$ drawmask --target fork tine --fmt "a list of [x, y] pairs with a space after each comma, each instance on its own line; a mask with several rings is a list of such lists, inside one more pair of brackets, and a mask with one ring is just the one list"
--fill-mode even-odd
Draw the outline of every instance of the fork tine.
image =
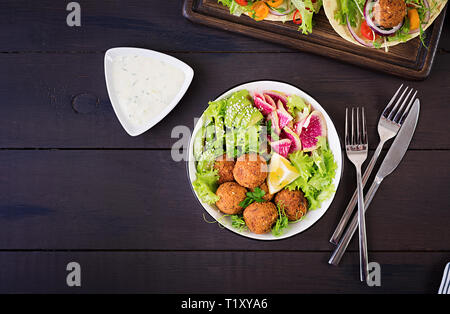
[[396, 112], [396, 110], [400, 103], [402, 101], [405, 94], [408, 91], [409, 87], [406, 87], [405, 89], [398, 99], [396, 103], [389, 114], [387, 118], [387, 119], [392, 121], [394, 116]]
[[394, 95], [391, 99], [387, 106], [385, 108], [382, 114], [383, 116], [387, 116], [388, 112], [388, 109], [390, 109], [390, 107], [396, 98], [401, 89], [402, 89], [403, 85], [402, 83]]
[[393, 119], [394, 122], [397, 123], [399, 122], [399, 118], [401, 117], [403, 107], [404, 107], [407, 102], [409, 98], [409, 97], [413, 91], [412, 87], [411, 89], [405, 98], [398, 110]]
[[351, 118], [351, 145], [355, 145], [355, 140], [354, 123], [354, 107], [352, 107]]
[[362, 107], [362, 130], [363, 134], [362, 139], [362, 144], [366, 145], [368, 144], [367, 131], [367, 127], [365, 113], [365, 109], [366, 108]]
[[357, 145], [361, 144], [361, 140], [360, 123], [360, 112], [359, 107], [356, 107], [356, 143]]
[[346, 108], [345, 111], [345, 146], [350, 145], [349, 140], [348, 123], [348, 108]]
[[408, 114], [412, 104], [415, 99], [415, 97], [418, 91], [416, 90], [411, 99], [405, 110], [402, 115], [399, 121], [397, 122], [401, 125], [402, 125], [407, 115]]

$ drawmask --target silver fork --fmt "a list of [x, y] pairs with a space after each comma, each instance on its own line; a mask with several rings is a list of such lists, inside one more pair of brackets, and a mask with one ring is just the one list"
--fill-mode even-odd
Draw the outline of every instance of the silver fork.
[[[349, 135], [348, 124], [348, 108], [346, 108], [345, 131], [345, 143], [347, 156], [351, 162], [355, 165], [356, 170], [358, 202], [358, 213], [359, 235], [360, 267], [360, 280], [366, 282], [368, 277], [368, 260], [367, 243], [365, 221], [365, 215], [363, 189], [361, 174], [361, 167], [367, 157], [368, 145], [366, 120], [365, 117], [364, 106], [361, 110], [361, 119], [360, 116], [360, 107], [352, 108], [351, 115], [351, 135]], [[355, 130], [355, 110], [356, 112], [356, 133]], [[360, 119], [362, 124], [360, 127]]]
[[[405, 110], [403, 110], [413, 90], [408, 87], [405, 88], [397, 100], [397, 96], [401, 91], [403, 87], [403, 83], [398, 89], [384, 110], [379, 120], [378, 126], [378, 130], [380, 141], [362, 177], [362, 185], [365, 186], [375, 165], [385, 143], [389, 140], [396, 136], [415, 98], [417, 91], [415, 91], [408, 104]], [[345, 210], [343, 215], [334, 232], [330, 240], [330, 242], [337, 245], [342, 236], [344, 230], [350, 219], [357, 202], [357, 191], [356, 189], [353, 195]], [[405, 98], [404, 97], [409, 88], [409, 91]], [[396, 101], [394, 106], [394, 101]]]

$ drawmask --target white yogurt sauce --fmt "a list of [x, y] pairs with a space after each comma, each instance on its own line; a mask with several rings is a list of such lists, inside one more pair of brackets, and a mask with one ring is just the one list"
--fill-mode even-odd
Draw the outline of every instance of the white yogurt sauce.
[[179, 92], [185, 79], [184, 73], [179, 69], [165, 62], [149, 57], [133, 55], [131, 56], [118, 56], [113, 59], [112, 72], [112, 81], [116, 96], [121, 110], [129, 121], [136, 127], [141, 126], [156, 116], [168, 106]]

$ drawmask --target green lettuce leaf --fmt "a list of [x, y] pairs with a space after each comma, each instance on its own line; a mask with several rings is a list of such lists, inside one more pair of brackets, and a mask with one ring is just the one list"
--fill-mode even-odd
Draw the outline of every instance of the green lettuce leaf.
[[286, 187], [290, 190], [302, 190], [308, 200], [309, 210], [312, 210], [320, 207], [322, 202], [332, 196], [335, 191], [335, 187], [332, 183], [336, 173], [337, 167], [333, 154], [329, 148], [325, 137], [320, 137], [318, 144], [318, 148], [310, 154], [300, 151], [294, 153], [289, 155], [289, 159], [301, 174], [297, 179]]
[[359, 23], [362, 18], [361, 11], [359, 11], [364, 9], [365, 0], [338, 0], [338, 9], [336, 10], [334, 18], [342, 25], [348, 24], [346, 20], [347, 16], [352, 27], [356, 27]]
[[208, 107], [205, 111], [203, 115], [203, 121], [204, 125], [207, 125], [215, 120], [219, 119], [224, 117], [226, 108], [227, 106], [227, 102], [226, 98], [221, 100], [216, 101], [212, 102], [209, 102], [209, 106]]
[[235, 2], [232, 0], [218, 0], [219, 5], [220, 4], [223, 4], [224, 6], [229, 7], [231, 6], [232, 2]]
[[203, 152], [198, 160], [197, 165], [197, 171], [202, 173], [210, 171], [213, 167], [215, 162], [216, 157], [217, 157], [214, 151], [215, 150], [208, 150], [204, 152]]
[[297, 112], [305, 112], [305, 114], [309, 114], [309, 107], [301, 97], [297, 95], [292, 95], [287, 98], [287, 105], [288, 111], [294, 118], [297, 116]]
[[232, 1], [229, 7], [230, 9], [230, 13], [236, 16], [239, 16], [244, 13], [252, 11], [251, 10], [251, 6], [253, 5], [249, 2], [250, 3], [246, 6], [242, 6], [238, 4], [234, 1]]
[[[311, 0], [291, 0], [292, 4], [298, 9], [300, 14], [302, 18], [302, 24], [299, 25], [299, 30], [301, 30], [303, 34], [308, 34], [312, 32], [312, 21], [313, 15], [316, 9]], [[316, 11], [320, 10], [319, 6]]]
[[217, 183], [219, 178], [218, 171], [216, 170], [209, 170], [211, 171], [201, 172], [197, 172], [197, 179], [193, 183], [193, 187], [197, 194], [200, 199], [204, 202], [208, 204], [213, 204], [219, 200], [219, 197], [215, 193], [217, 189], [218, 185]]
[[409, 33], [410, 29], [410, 25], [409, 20], [410, 19], [406, 18], [401, 28], [394, 34], [390, 36], [387, 36], [387, 40], [390, 42], [392, 41], [405, 42], [411, 38], [411, 36]]

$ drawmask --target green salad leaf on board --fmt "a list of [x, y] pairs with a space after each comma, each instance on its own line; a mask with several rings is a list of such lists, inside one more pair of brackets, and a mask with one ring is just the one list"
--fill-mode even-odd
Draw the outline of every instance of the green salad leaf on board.
[[[321, 7], [318, 7], [317, 12], [315, 12], [317, 6], [314, 5], [311, 0], [291, 0], [292, 4], [298, 9], [302, 20], [302, 22], [299, 26], [299, 31], [302, 31], [303, 34], [308, 34], [312, 33], [313, 24], [312, 22], [313, 14], [318, 12], [319, 8]], [[310, 8], [314, 8], [311, 11]]]
[[342, 25], [347, 24], [347, 16], [352, 27], [356, 27], [361, 19], [364, 18], [361, 14], [360, 9], [364, 8], [366, 0], [337, 0], [338, 4], [338, 9], [336, 10], [334, 18]]
[[[276, 11], [282, 14], [288, 10], [292, 12], [291, 8], [295, 10], [296, 8], [299, 12], [302, 20], [298, 30], [305, 34], [311, 34], [313, 26], [312, 18], [313, 20], [313, 15], [318, 13], [323, 4], [323, 0], [317, 0], [313, 2], [312, 0], [286, 0], [287, 7], [274, 7], [270, 6], [270, 2], [265, 1], [268, 6], [272, 11], [272, 12]], [[223, 5], [229, 8], [230, 13], [236, 16], [239, 16], [245, 13], [247, 13], [250, 17], [255, 18], [255, 12], [252, 6], [259, 1], [253, 0], [248, 0], [246, 5], [239, 5], [236, 1], [232, 0], [218, 0], [218, 3]], [[348, 1], [353, 1], [351, 0], [345, 0]]]
[[244, 13], [246, 12], [250, 12], [252, 10], [251, 7], [253, 3], [253, 1], [248, 1], [248, 3], [246, 6], [242, 6], [237, 3], [233, 0], [218, 0], [218, 3], [220, 3], [229, 8], [230, 9], [230, 13], [234, 15], [239, 16]]

